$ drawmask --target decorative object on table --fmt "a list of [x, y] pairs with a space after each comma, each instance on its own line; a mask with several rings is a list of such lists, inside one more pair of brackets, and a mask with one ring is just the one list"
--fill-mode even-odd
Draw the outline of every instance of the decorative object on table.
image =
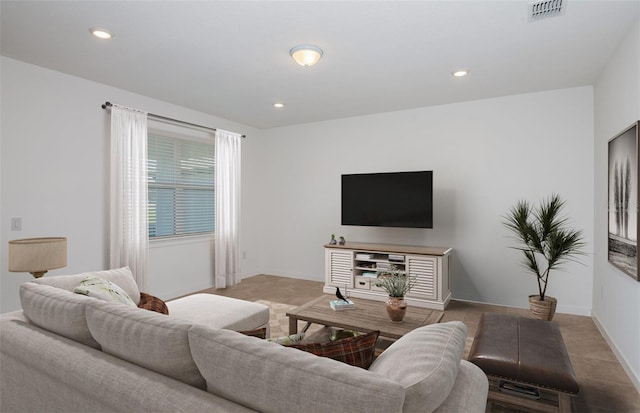
[[640, 263], [637, 237], [640, 230], [639, 195], [640, 187], [638, 179], [638, 164], [640, 160], [639, 136], [640, 122], [635, 123], [610, 140], [608, 144], [609, 155], [608, 161], [608, 259], [610, 263], [636, 280], [640, 282], [640, 274], [638, 270]]
[[356, 331], [339, 329], [332, 328], [330, 334], [330, 338], [329, 336], [330, 341], [334, 341], [352, 337], [356, 337], [362, 334]]
[[340, 236], [338, 241], [339, 245], [345, 245], [346, 243], [346, 239], [342, 236]]
[[335, 234], [331, 234], [331, 239], [329, 243], [331, 245], [336, 245], [337, 243], [337, 242], [335, 238]]
[[525, 200], [518, 201], [516, 205], [512, 207], [504, 218], [503, 225], [515, 234], [519, 245], [512, 248], [522, 251], [524, 255], [522, 263], [528, 270], [536, 276], [540, 294], [529, 296], [530, 309], [534, 318], [552, 321], [557, 302], [555, 298], [546, 295], [550, 270], [559, 268], [568, 261], [578, 261], [573, 257], [583, 253], [582, 231], [570, 228], [567, 218], [560, 215], [565, 203], [558, 194], [554, 194], [541, 201], [537, 207]]
[[391, 321], [397, 322], [401, 322], [406, 314], [407, 304], [404, 297], [395, 297], [389, 296], [386, 305], [386, 309], [388, 314]]
[[389, 297], [386, 303], [386, 309], [391, 321], [398, 322], [402, 321], [406, 313], [407, 308], [407, 304], [404, 297], [417, 282], [417, 277], [408, 275], [404, 271], [400, 271], [395, 265], [390, 265], [389, 269], [379, 275], [374, 284], [377, 287], [382, 288], [388, 293]]
[[330, 303], [331, 308], [335, 311], [339, 311], [352, 310], [356, 309], [356, 306], [354, 302], [348, 299], [349, 300], [344, 301], [340, 300], [331, 300]]
[[42, 238], [33, 238], [13, 240], [8, 242], [8, 270], [11, 272], [30, 272], [34, 278], [40, 278], [49, 270], [65, 267], [67, 264], [67, 239], [63, 237], [46, 237]]
[[[336, 292], [335, 294], [338, 299], [344, 301], [348, 301], [347, 297], [344, 296], [340, 290], [340, 288], [338, 287], [336, 288]], [[346, 287], [345, 288], [345, 293], [348, 294]]]
[[[331, 308], [335, 311], [351, 310], [356, 308], [355, 303], [348, 298], [344, 296], [340, 290], [340, 288], [336, 288], [336, 294], [337, 300], [331, 300], [330, 303]], [[348, 294], [346, 287], [345, 288], [345, 294]]]

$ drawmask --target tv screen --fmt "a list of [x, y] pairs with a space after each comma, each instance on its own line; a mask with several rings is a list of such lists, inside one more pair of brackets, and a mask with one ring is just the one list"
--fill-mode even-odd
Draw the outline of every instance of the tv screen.
[[342, 203], [341, 207], [342, 225], [418, 228], [433, 228], [433, 208], [432, 204], [433, 196], [433, 171], [428, 171], [352, 174], [342, 175]]

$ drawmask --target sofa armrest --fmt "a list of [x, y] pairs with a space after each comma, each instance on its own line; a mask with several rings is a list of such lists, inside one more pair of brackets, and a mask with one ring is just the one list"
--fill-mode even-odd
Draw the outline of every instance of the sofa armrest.
[[467, 326], [458, 320], [452, 322], [428, 325], [413, 330], [399, 339], [383, 352], [370, 366], [369, 371], [380, 375], [401, 384], [405, 390], [405, 401], [403, 407], [403, 413], [431, 413], [444, 402], [452, 390], [456, 380], [467, 334]]
[[433, 413], [457, 413], [461, 412], [470, 413], [484, 413], [486, 408], [488, 391], [488, 379], [482, 370], [473, 364], [465, 360], [461, 360], [460, 366], [457, 377], [452, 390], [447, 398]]

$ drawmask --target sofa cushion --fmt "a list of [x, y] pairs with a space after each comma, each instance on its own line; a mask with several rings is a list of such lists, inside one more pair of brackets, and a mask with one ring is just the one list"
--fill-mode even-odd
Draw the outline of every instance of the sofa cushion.
[[380, 331], [374, 331], [366, 334], [323, 343], [313, 343], [297, 344], [291, 345], [291, 347], [312, 353], [318, 356], [327, 357], [350, 365], [367, 369], [371, 364], [374, 359], [377, 339], [379, 335]]
[[140, 292], [131, 272], [127, 266], [122, 268], [100, 271], [88, 272], [74, 275], [56, 276], [49, 276], [40, 278], [33, 281], [34, 283], [49, 285], [69, 291], [73, 292], [76, 287], [88, 276], [95, 276], [112, 282], [124, 290], [137, 306], [140, 299]]
[[136, 305], [124, 290], [110, 281], [91, 275], [86, 277], [74, 290], [75, 293], [84, 295], [106, 301], [115, 302], [131, 306], [136, 306]]
[[161, 313], [167, 315], [169, 314], [167, 305], [163, 300], [159, 298], [149, 294], [140, 291], [140, 302], [138, 303], [138, 307], [144, 309]]
[[269, 320], [269, 307], [258, 303], [212, 294], [195, 294], [166, 302], [172, 317], [180, 318], [195, 323], [207, 325], [211, 327], [222, 328], [238, 331], [246, 331], [268, 326]]
[[86, 312], [87, 324], [92, 335], [105, 352], [190, 385], [203, 389], [205, 388], [205, 381], [191, 356], [187, 333], [192, 324], [186, 321], [165, 316], [158, 313], [114, 303], [97, 300], [93, 300], [87, 306]]
[[33, 282], [25, 282], [20, 287], [20, 299], [25, 317], [34, 324], [42, 328], [99, 350], [100, 346], [92, 336], [87, 325], [85, 310], [86, 303], [95, 301], [95, 299], [81, 295], [62, 289], [53, 287], [49, 285], [43, 285]]
[[207, 391], [258, 411], [278, 413], [290, 411], [307, 413], [336, 411], [341, 406], [348, 412], [401, 412], [404, 399], [404, 389], [400, 384], [362, 369], [263, 340], [257, 340], [229, 330], [211, 328], [196, 324], [189, 331], [189, 341], [194, 359], [207, 382]]
[[418, 328], [407, 334], [394, 343], [379, 356], [370, 366], [369, 371], [383, 376], [401, 384], [406, 389], [406, 397], [403, 412], [407, 413], [418, 412], [431, 412], [443, 403], [453, 388], [457, 375], [464, 348], [467, 332], [467, 327], [461, 322], [455, 321], [447, 323], [436, 324]]

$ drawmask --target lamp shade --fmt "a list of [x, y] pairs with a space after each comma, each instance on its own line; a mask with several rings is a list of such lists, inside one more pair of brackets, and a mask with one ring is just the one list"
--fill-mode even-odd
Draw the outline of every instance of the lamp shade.
[[51, 269], [61, 268], [67, 266], [67, 239], [63, 237], [50, 237], [46, 238], [36, 238], [22, 239], [9, 241], [8, 257], [9, 271], [14, 272], [29, 272], [37, 277], [41, 276], [46, 272]]
[[319, 47], [312, 45], [302, 45], [294, 47], [290, 50], [290, 54], [295, 61], [302, 66], [307, 67], [313, 66], [318, 62], [323, 55], [323, 51]]

